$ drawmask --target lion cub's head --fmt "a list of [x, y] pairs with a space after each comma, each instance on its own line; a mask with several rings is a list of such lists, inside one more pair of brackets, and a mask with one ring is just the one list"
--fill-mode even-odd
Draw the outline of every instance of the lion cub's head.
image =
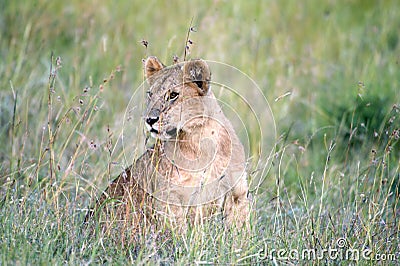
[[184, 134], [201, 125], [205, 117], [213, 115], [213, 96], [211, 97], [210, 87], [211, 73], [209, 68], [205, 61], [198, 59], [176, 64], [169, 67], [164, 66], [156, 57], [152, 56], [145, 61], [145, 74], [150, 87], [147, 93], [147, 108], [144, 117], [146, 126], [153, 137], [163, 140], [176, 138], [180, 134]]

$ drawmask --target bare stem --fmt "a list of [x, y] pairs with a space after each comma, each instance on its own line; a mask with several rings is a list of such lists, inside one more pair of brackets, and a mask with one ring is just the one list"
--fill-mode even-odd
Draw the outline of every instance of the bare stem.
[[183, 61], [186, 61], [186, 58], [188, 49], [188, 45], [190, 34], [193, 28], [192, 24], [193, 22], [193, 16], [192, 18], [187, 32], [186, 41], [185, 39], [184, 55]]

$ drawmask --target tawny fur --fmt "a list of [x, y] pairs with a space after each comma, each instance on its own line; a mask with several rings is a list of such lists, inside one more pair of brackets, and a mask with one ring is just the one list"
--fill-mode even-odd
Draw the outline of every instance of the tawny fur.
[[246, 162], [244, 150], [230, 122], [225, 116], [210, 88], [211, 73], [207, 64], [202, 60], [195, 60], [166, 67], [155, 57], [149, 57], [145, 63], [145, 72], [150, 86], [145, 117], [149, 131], [157, 139], [154, 147], [146, 152], [113, 181], [99, 199], [88, 217], [96, 213], [103, 219], [105, 224], [111, 224], [110, 220], [123, 222], [124, 226], [132, 226], [139, 230], [146, 222], [159, 223], [167, 220], [169, 224], [180, 229], [185, 229], [187, 223], [198, 223], [218, 213], [222, 213], [227, 225], [241, 227], [247, 222], [249, 214], [248, 188], [245, 168]]

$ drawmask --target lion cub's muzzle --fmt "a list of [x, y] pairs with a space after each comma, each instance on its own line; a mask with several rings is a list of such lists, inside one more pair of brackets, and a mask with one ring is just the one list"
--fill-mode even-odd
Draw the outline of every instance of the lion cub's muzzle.
[[175, 128], [168, 129], [162, 122], [162, 119], [160, 119], [160, 111], [157, 109], [152, 109], [145, 117], [145, 123], [147, 130], [152, 134], [150, 135], [154, 138], [169, 139], [177, 134], [177, 129]]
[[160, 111], [157, 109], [151, 109], [144, 119], [145, 121], [146, 128], [148, 129], [150, 133], [159, 134], [160, 126], [159, 127], [160, 121]]
[[146, 123], [146, 126], [149, 130], [151, 133], [155, 133], [157, 134], [159, 133], [158, 130], [153, 127], [155, 124], [156, 123], [159, 121], [159, 117], [149, 117], [145, 119]]

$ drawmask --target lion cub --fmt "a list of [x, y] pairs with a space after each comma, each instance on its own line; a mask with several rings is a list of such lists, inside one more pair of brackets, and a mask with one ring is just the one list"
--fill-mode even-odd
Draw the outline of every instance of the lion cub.
[[155, 57], [151, 56], [145, 62], [145, 74], [150, 87], [147, 93], [147, 107], [144, 117], [146, 127], [156, 143], [113, 181], [99, 199], [94, 209], [87, 216], [99, 215], [107, 224], [112, 220], [139, 229], [145, 221], [155, 224], [165, 221], [180, 230], [186, 228], [187, 222], [198, 223], [218, 213], [222, 213], [227, 225], [242, 226], [248, 220], [249, 208], [247, 177], [245, 169], [246, 163], [244, 150], [230, 122], [225, 116], [210, 88], [211, 72], [206, 62], [202, 60], [193, 60], [166, 67]]

